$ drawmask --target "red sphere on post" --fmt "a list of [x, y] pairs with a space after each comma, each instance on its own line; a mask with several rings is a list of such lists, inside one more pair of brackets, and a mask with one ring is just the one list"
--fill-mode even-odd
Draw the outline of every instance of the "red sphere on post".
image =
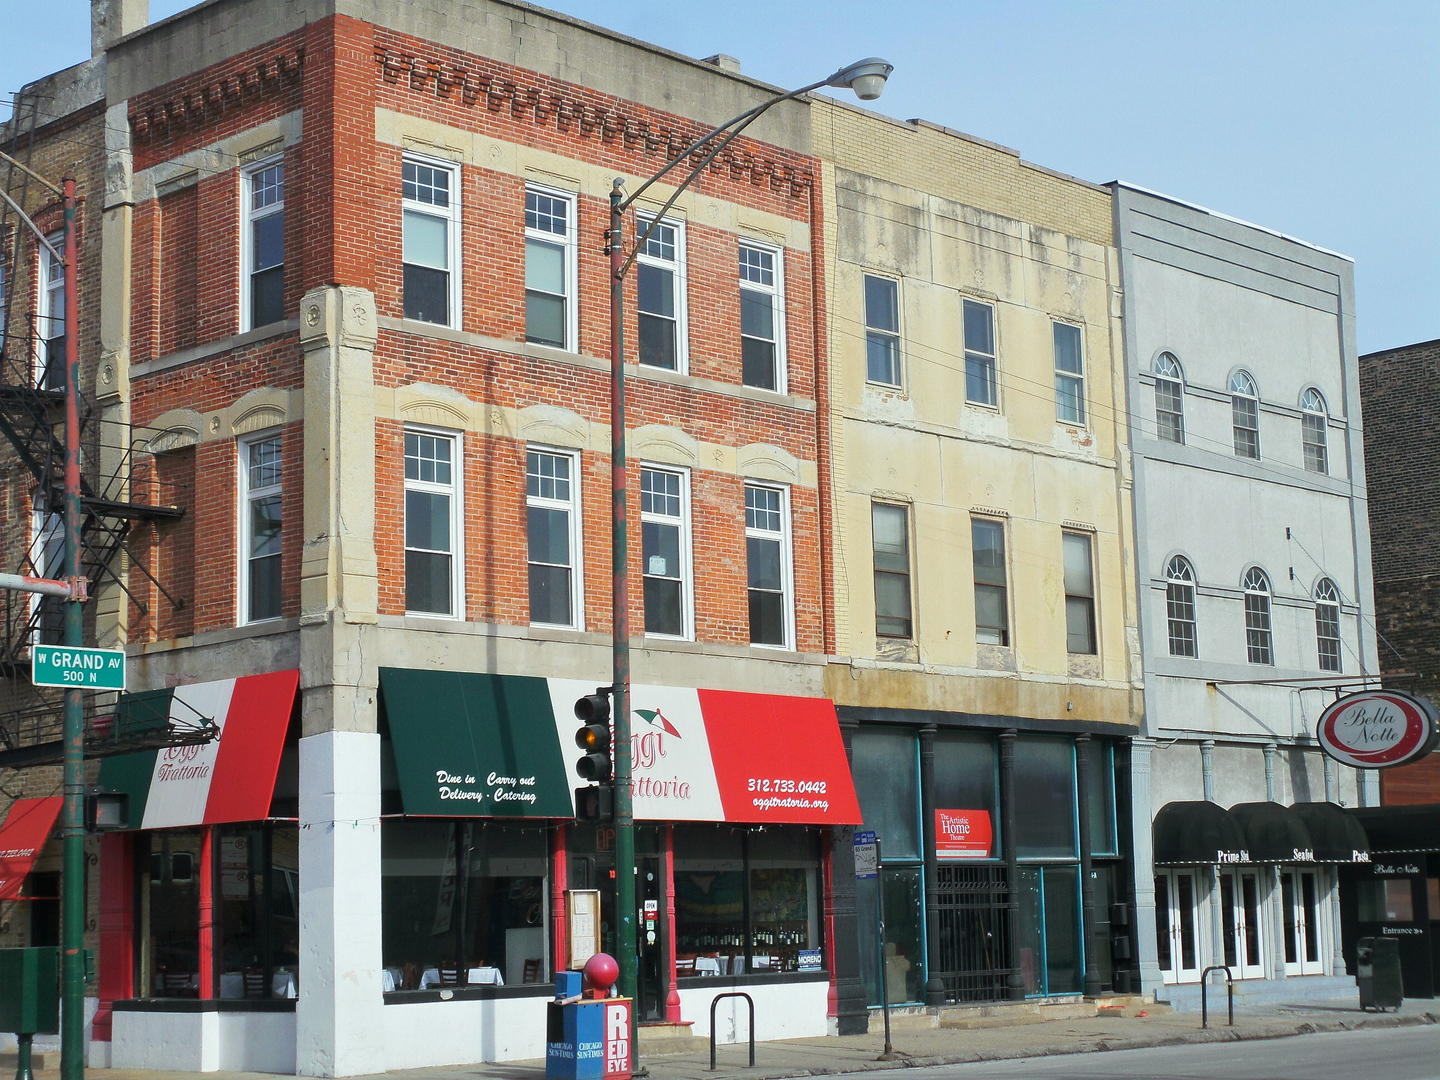
[[603, 952], [592, 955], [585, 963], [582, 972], [585, 983], [590, 987], [600, 992], [602, 996], [608, 994], [610, 988], [617, 981], [619, 974], [618, 962], [611, 956]]

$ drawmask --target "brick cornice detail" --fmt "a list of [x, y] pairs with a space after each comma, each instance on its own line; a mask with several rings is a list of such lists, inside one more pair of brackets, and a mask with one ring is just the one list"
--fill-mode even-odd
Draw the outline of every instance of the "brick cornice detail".
[[[628, 151], [641, 152], [667, 161], [673, 158], [708, 130], [698, 125], [674, 126], [638, 117], [599, 97], [530, 85], [496, 66], [490, 70], [427, 58], [378, 44], [373, 52], [379, 78], [390, 85], [404, 85], [419, 95], [498, 113], [508, 109], [515, 119], [531, 121], [580, 138], [598, 138], [605, 143], [619, 143]], [[708, 167], [710, 172], [768, 187], [797, 199], [806, 197], [814, 182], [813, 173], [796, 165], [731, 145]]]
[[267, 57], [221, 79], [194, 84], [155, 103], [131, 111], [128, 117], [136, 142], [145, 142], [155, 137], [162, 137], [180, 128], [196, 128], [215, 122], [228, 110], [247, 104], [298, 80], [303, 66], [304, 48], [297, 47]]

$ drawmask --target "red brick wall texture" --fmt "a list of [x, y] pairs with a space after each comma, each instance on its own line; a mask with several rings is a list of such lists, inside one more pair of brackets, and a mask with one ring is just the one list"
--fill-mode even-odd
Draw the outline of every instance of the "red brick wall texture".
[[[373, 289], [381, 316], [402, 316], [401, 150], [375, 142], [374, 109], [383, 107], [636, 177], [649, 175], [702, 130], [696, 122], [344, 17], [333, 17], [129, 103], [139, 170], [301, 109], [304, 140], [286, 149], [286, 313], [293, 318], [304, 291], [333, 283]], [[133, 360], [140, 363], [227, 338], [239, 329], [241, 172], [235, 167], [135, 208]], [[236, 534], [238, 459], [235, 441], [222, 439], [160, 457], [154, 480], [187, 501], [186, 521], [148, 531], [166, 586], [186, 595], [183, 611], [159, 600], [146, 618], [132, 612], [138, 638], [170, 637], [233, 625], [238, 621]], [[564, 406], [592, 422], [608, 423], [609, 373], [514, 351], [383, 329], [373, 363], [378, 386], [432, 383], [457, 389], [476, 402], [520, 409], [541, 403]], [[528, 621], [523, 442], [470, 432], [464, 438], [465, 617], [521, 625]], [[462, 261], [461, 330], [509, 344], [524, 341], [524, 180], [466, 164], [460, 178]], [[813, 464], [823, 444], [822, 411], [638, 378], [630, 380], [627, 426], [674, 425], [698, 441], [733, 447], [767, 442]], [[743, 478], [707, 470], [702, 460], [691, 473], [697, 638], [710, 642], [748, 643]], [[256, 387], [301, 387], [304, 361], [292, 333], [134, 379], [134, 420], [145, 424], [169, 409], [220, 410]], [[689, 374], [738, 390], [741, 383], [737, 236], [694, 222], [687, 229]], [[817, 162], [788, 150], [743, 139], [695, 185], [702, 194], [806, 224], [818, 244]], [[815, 270], [819, 250], [785, 252], [785, 330], [790, 394], [824, 403], [823, 343], [816, 338], [824, 296]], [[376, 537], [383, 613], [404, 612], [403, 428], [383, 419], [376, 429]], [[579, 351], [605, 357], [609, 348], [608, 258], [601, 252], [609, 209], [601, 199], [578, 199]], [[820, 652], [826, 644], [821, 587], [821, 505], [815, 488], [796, 486], [791, 497], [798, 648]], [[587, 630], [609, 628], [608, 455], [586, 451], [581, 468]], [[296, 424], [285, 432], [284, 614], [298, 612], [302, 432]], [[639, 627], [640, 542], [636, 524], [631, 546]], [[631, 277], [627, 342], [634, 357], [636, 297]], [[638, 519], [639, 465], [631, 471], [632, 521]]]

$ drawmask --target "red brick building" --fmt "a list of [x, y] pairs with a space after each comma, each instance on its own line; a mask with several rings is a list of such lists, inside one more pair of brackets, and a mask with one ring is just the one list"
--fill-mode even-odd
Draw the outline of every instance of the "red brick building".
[[[541, 1055], [552, 973], [584, 955], [575, 909], [596, 889], [601, 947], [613, 932], [611, 836], [603, 823], [575, 821], [571, 702], [610, 679], [609, 193], [617, 176], [634, 189], [701, 133], [774, 95], [723, 58], [697, 61], [508, 0], [366, 6], [215, 0], [148, 27], [142, 4], [98, 5], [97, 52], [106, 140], [102, 266], [81, 294], [103, 330], [95, 382], [136, 428], [133, 498], [182, 506], [183, 516], [137, 522], [128, 541], [154, 577], [132, 574], [105, 627], [130, 650], [131, 708], [220, 727], [214, 742], [107, 758], [97, 783], [131, 794], [131, 827], [99, 841], [99, 971], [92, 1065], [338, 1074]], [[826, 604], [826, 393], [820, 180], [805, 102], [781, 104], [733, 144], [652, 228], [625, 285], [631, 542], [639, 837], [642, 1042], [705, 1035], [713, 994], [741, 985], [757, 998], [771, 1039], [866, 1025], [853, 967], [853, 897], [831, 859], [859, 818], [839, 729], [821, 677], [833, 640]], [[674, 189], [659, 184], [627, 224], [646, 229]]]

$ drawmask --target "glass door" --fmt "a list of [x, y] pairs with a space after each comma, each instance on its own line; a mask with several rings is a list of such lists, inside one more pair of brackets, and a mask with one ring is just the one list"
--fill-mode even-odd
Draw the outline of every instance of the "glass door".
[[1229, 966], [1234, 978], [1264, 978], [1261, 936], [1259, 875], [1257, 871], [1228, 871], [1221, 874], [1221, 889], [1224, 963]]
[[1313, 870], [1285, 870], [1281, 874], [1285, 966], [1287, 975], [1323, 974], [1323, 964], [1321, 956], [1321, 898], [1318, 872]]
[[637, 1017], [640, 1021], [664, 1020], [665, 1002], [668, 989], [668, 966], [664, 962], [665, 936], [663, 922], [664, 894], [661, 859], [657, 856], [642, 856], [637, 859], [637, 900], [639, 907], [637, 930], [639, 962]]
[[1196, 872], [1191, 870], [1162, 870], [1155, 877], [1158, 961], [1165, 983], [1197, 982], [1200, 974], [1200, 953], [1198, 935], [1198, 912], [1200, 899]]
[[1019, 877], [1019, 959], [1021, 975], [1027, 995], [1038, 996], [1077, 993], [1081, 990], [1082, 953], [1079, 928], [1080, 908], [1078, 866], [1047, 866], [1043, 867], [1021, 867]]

